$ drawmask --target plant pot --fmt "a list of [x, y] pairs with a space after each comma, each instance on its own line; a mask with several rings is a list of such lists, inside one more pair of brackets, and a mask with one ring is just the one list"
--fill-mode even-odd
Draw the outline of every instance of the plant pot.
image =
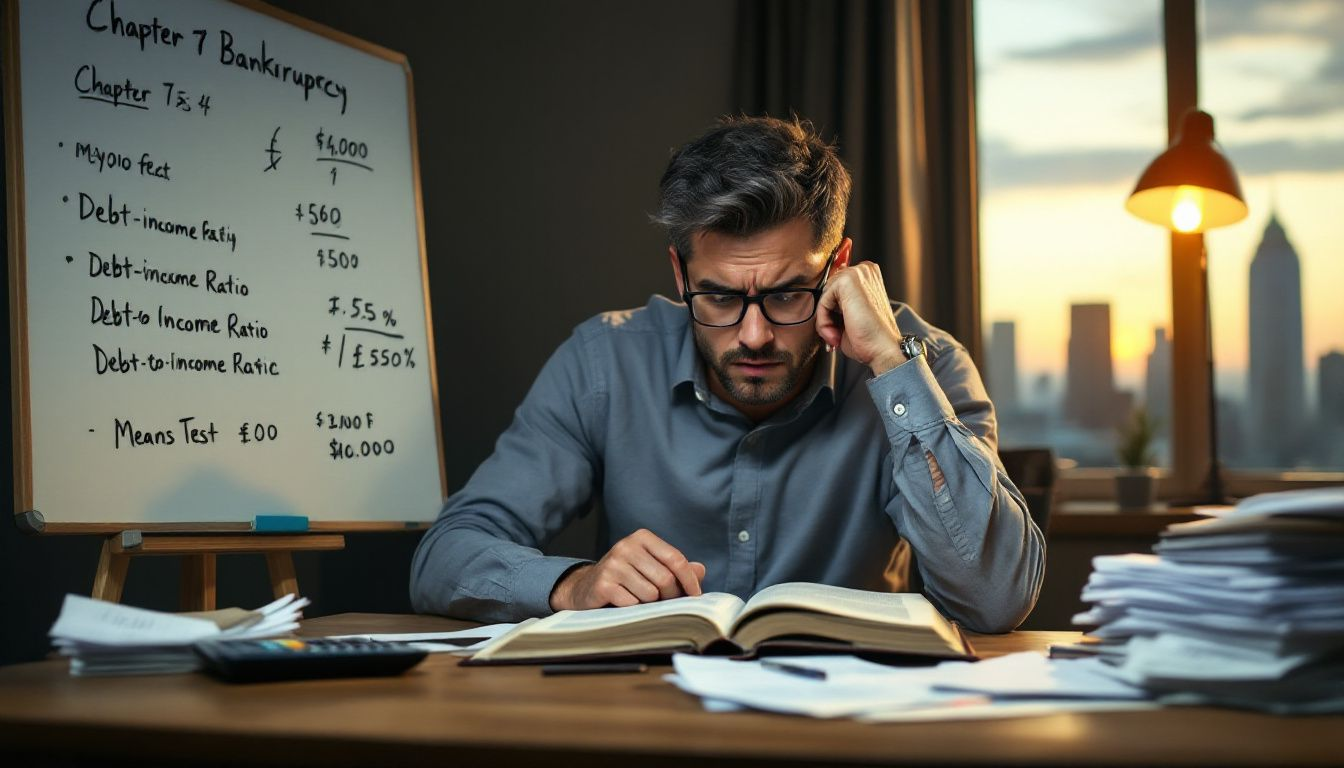
[[1149, 467], [1139, 469], [1129, 469], [1116, 476], [1116, 497], [1119, 507], [1123, 510], [1147, 510], [1153, 503], [1155, 496], [1155, 485], [1156, 479], [1155, 472]]

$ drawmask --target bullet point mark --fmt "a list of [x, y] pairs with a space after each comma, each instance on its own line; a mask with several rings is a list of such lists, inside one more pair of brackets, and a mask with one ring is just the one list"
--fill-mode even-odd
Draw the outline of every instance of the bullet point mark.
[[65, 259], [67, 263], [72, 263], [73, 261], [73, 256], [69, 255], [68, 254], [65, 258]]
[[63, 142], [58, 142], [58, 146], [59, 148], [63, 148], [64, 145]]
[[62, 202], [64, 203], [68, 203], [68, 196], [63, 196], [62, 198]]

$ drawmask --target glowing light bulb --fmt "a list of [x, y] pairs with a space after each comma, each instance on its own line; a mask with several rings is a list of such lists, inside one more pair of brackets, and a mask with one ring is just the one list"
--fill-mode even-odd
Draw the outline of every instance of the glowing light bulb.
[[1187, 233], [1198, 231], [1203, 223], [1203, 193], [1198, 187], [1180, 186], [1174, 197], [1171, 212], [1172, 227], [1178, 232]]

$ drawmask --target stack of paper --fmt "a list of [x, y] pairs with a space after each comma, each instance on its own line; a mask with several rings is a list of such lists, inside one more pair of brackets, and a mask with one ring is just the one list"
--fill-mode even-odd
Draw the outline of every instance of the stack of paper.
[[49, 633], [60, 653], [71, 658], [70, 673], [77, 676], [155, 674], [191, 671], [198, 668], [198, 660], [191, 648], [193, 642], [208, 639], [241, 639], [271, 637], [288, 633], [297, 628], [302, 609], [309, 601], [290, 594], [254, 611], [234, 608], [196, 614], [170, 614], [67, 594], [58, 618]]
[[1102, 655], [1113, 662], [1119, 678], [1167, 696], [1166, 700], [1223, 704], [1290, 713], [1344, 712], [1344, 487], [1259, 495], [1243, 501], [1236, 509], [1220, 518], [1170, 526], [1154, 549], [1156, 554], [1099, 557], [1082, 597], [1094, 606], [1074, 622], [1098, 627], [1092, 633], [1116, 645]]
[[701, 697], [707, 710], [728, 711], [745, 708], [825, 718], [851, 717], [870, 722], [883, 722], [988, 718], [1150, 707], [1146, 693], [1100, 671], [1096, 659], [1056, 661], [1034, 653], [1019, 653], [981, 662], [948, 661], [931, 667], [889, 667], [850, 656], [792, 656], [760, 661], [741, 661], [725, 658], [678, 654], [673, 657], [676, 674], [665, 678], [687, 692]]

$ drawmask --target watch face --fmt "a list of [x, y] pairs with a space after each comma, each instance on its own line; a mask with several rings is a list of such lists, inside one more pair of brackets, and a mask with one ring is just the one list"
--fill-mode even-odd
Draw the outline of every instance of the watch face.
[[908, 360], [925, 353], [925, 346], [923, 342], [919, 337], [912, 335], [908, 335], [902, 338], [901, 345], [902, 350]]

